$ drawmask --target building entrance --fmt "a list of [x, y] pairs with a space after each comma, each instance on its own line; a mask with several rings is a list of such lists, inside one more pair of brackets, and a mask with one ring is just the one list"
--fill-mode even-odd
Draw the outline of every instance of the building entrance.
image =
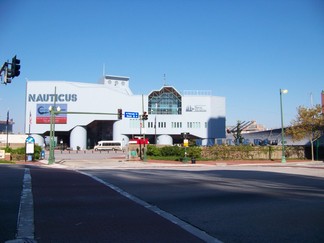
[[113, 140], [113, 125], [115, 121], [107, 121], [98, 120], [91, 122], [87, 127], [87, 146], [88, 148], [92, 148], [99, 142], [97, 141], [106, 140]]

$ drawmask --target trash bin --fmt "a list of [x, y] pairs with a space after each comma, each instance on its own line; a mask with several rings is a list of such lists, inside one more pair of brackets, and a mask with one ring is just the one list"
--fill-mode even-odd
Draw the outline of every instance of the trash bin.
[[41, 159], [45, 159], [45, 151], [43, 149], [41, 152]]
[[194, 164], [196, 163], [196, 161], [195, 157], [192, 157], [191, 159], [191, 163]]

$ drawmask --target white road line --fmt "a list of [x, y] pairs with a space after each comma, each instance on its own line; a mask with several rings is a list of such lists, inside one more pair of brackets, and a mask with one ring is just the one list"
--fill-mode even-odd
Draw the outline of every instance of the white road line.
[[23, 181], [23, 187], [21, 196], [19, 212], [18, 214], [17, 229], [16, 239], [19, 239], [30, 240], [25, 242], [35, 242], [34, 239], [34, 208], [33, 203], [32, 186], [30, 170], [31, 169], [25, 168], [25, 171]]
[[205, 232], [185, 222], [173, 215], [167, 212], [162, 210], [157, 207], [150, 204], [140, 199], [133, 195], [132, 195], [118, 187], [99, 178], [93, 175], [86, 173], [87, 172], [77, 171], [80, 173], [90, 177], [97, 181], [114, 190], [127, 198], [141, 205], [166, 219], [179, 226], [188, 232], [194, 235], [204, 241], [209, 243], [213, 242], [214, 243], [221, 243], [221, 241], [209, 235]]

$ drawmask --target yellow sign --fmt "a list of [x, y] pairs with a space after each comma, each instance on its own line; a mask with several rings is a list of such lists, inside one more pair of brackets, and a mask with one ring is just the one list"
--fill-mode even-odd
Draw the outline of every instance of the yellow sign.
[[188, 139], [184, 139], [184, 144], [183, 142], [184, 146], [184, 147], [188, 147], [189, 146], [189, 142]]

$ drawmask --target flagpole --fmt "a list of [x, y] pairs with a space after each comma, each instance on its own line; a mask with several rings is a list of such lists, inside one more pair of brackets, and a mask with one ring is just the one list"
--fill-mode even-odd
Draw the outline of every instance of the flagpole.
[[30, 110], [29, 119], [29, 136], [31, 133], [30, 134], [31, 125], [31, 112]]

